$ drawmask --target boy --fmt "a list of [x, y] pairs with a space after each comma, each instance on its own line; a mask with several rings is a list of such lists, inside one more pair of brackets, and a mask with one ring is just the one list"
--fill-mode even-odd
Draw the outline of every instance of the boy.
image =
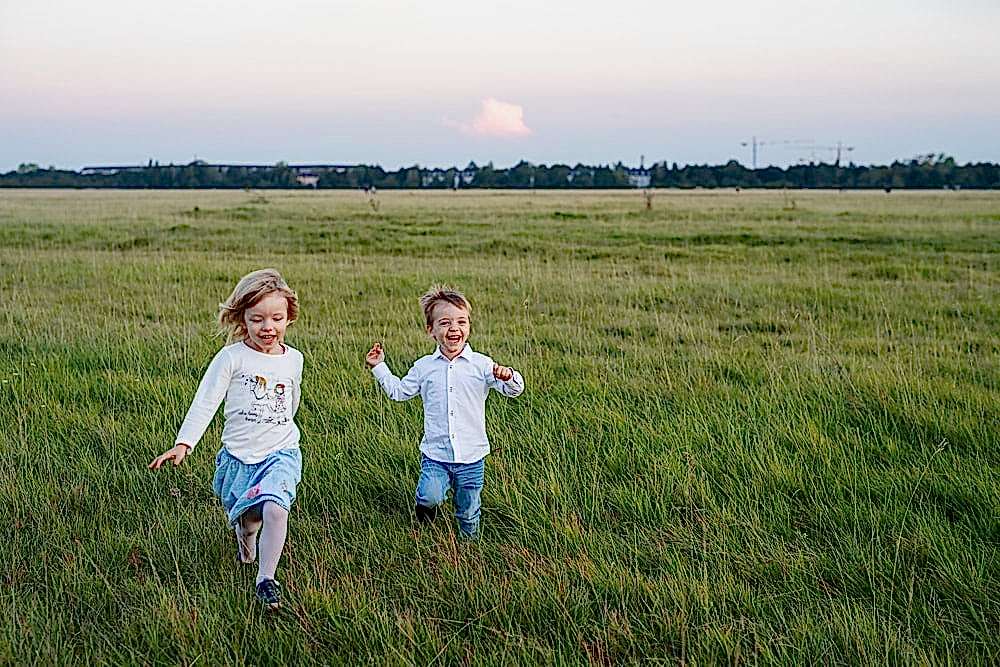
[[471, 326], [471, 306], [462, 293], [446, 287], [434, 287], [419, 299], [425, 315], [427, 333], [438, 345], [433, 353], [418, 359], [402, 379], [393, 375], [385, 363], [381, 344], [376, 342], [366, 356], [366, 363], [390, 399], [403, 402], [420, 394], [424, 410], [424, 434], [421, 443], [421, 471], [416, 490], [416, 517], [423, 522], [432, 521], [450, 489], [454, 490], [455, 514], [464, 537], [476, 537], [480, 520], [480, 496], [483, 483], [485, 457], [490, 451], [485, 429], [485, 402], [491, 388], [508, 397], [516, 397], [524, 391], [524, 380], [517, 370], [495, 364], [491, 358], [473, 351], [467, 342]]

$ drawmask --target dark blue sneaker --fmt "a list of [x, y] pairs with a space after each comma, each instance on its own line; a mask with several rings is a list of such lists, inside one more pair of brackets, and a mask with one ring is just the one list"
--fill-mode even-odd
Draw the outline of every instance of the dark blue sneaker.
[[418, 503], [415, 506], [415, 514], [419, 523], [430, 523], [435, 519], [438, 513], [438, 507], [428, 507]]
[[272, 579], [265, 579], [256, 585], [256, 595], [267, 610], [277, 610], [280, 606], [280, 584], [276, 581]]

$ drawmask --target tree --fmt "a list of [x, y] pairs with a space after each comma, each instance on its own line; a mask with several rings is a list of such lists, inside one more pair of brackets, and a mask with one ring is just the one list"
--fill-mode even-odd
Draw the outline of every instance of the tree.
[[401, 184], [403, 188], [412, 189], [420, 188], [422, 183], [419, 165], [415, 165], [405, 170], [405, 174]]

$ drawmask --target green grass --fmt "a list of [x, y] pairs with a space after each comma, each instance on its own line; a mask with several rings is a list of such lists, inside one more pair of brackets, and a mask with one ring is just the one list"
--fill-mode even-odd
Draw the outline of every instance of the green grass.
[[[375, 662], [380, 664], [710, 662], [995, 662], [1000, 659], [1000, 342], [1000, 195], [993, 193], [865, 193], [657, 192], [649, 212], [640, 193], [383, 193], [377, 213], [359, 193], [4, 191], [0, 197], [0, 303], [4, 372], [0, 389], [0, 564], [0, 663], [170, 663]], [[213, 314], [240, 276], [264, 265], [277, 267], [301, 296], [302, 312], [288, 339], [306, 355], [302, 426], [305, 470], [279, 575], [289, 601], [278, 616], [262, 615], [252, 597], [253, 571], [233, 566], [234, 543], [210, 486], [221, 418], [181, 468], [151, 473], [144, 466], [171, 444], [203, 370], [222, 341], [213, 337]], [[495, 449], [487, 463], [482, 541], [460, 544], [449, 520], [422, 530], [410, 519], [421, 426], [420, 404], [390, 404], [362, 365], [365, 350], [380, 339], [397, 374], [429, 349], [416, 299], [433, 282], [455, 283], [473, 300], [473, 346], [524, 372], [528, 390], [519, 400], [489, 399], [487, 428]]]

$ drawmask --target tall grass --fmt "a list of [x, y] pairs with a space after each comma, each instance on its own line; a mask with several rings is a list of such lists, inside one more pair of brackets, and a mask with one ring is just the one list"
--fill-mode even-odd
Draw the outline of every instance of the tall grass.
[[[615, 663], [624, 662], [992, 662], [999, 658], [1000, 467], [1000, 197], [993, 193], [796, 193], [794, 209], [782, 193], [658, 192], [648, 212], [640, 193], [382, 193], [378, 212], [358, 193], [151, 192], [147, 193], [5, 191], [0, 199], [0, 303], [4, 373], [0, 390], [0, 527], [0, 662], [141, 662]], [[170, 444], [205, 367], [222, 340], [213, 337], [213, 314], [240, 275], [263, 266], [276, 266], [300, 294], [303, 312], [288, 339], [307, 356], [300, 425], [306, 466], [279, 575], [287, 591], [283, 613], [265, 616], [252, 598], [253, 570], [233, 566], [234, 542], [209, 487], [220, 418], [181, 468], [150, 473], [144, 464]], [[422, 423], [419, 404], [390, 404], [363, 367], [363, 353], [380, 339], [397, 374], [431, 348], [415, 298], [434, 281], [459, 285], [474, 302], [473, 346], [522, 371], [529, 390], [518, 400], [491, 399], [482, 540], [461, 544], [451, 521], [420, 529], [410, 518]]]

